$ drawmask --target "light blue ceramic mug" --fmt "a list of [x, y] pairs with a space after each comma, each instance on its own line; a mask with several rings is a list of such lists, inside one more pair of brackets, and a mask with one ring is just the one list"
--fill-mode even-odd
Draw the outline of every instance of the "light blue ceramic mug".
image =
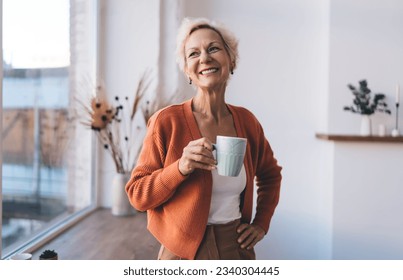
[[217, 143], [212, 146], [216, 150], [217, 170], [219, 175], [224, 176], [228, 176], [237, 177], [239, 174], [243, 165], [247, 142], [246, 138], [233, 137], [225, 136], [217, 136]]

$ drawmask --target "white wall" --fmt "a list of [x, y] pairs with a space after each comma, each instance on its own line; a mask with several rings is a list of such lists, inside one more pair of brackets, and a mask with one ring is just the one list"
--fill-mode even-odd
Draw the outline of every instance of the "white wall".
[[333, 249], [333, 259], [403, 259], [403, 174], [402, 170], [403, 162], [403, 149], [402, 144], [368, 143], [336, 143], [335, 147], [334, 174], [334, 192]]
[[[332, 244], [333, 252], [332, 257], [336, 259], [403, 259], [403, 219], [401, 215], [403, 211], [403, 145], [382, 143], [334, 143], [333, 179], [333, 240]], [[360, 116], [343, 111], [342, 106], [352, 104], [352, 95], [346, 86], [349, 82], [357, 84], [359, 79], [368, 79], [369, 87], [375, 92], [381, 92], [387, 94], [387, 101], [394, 114], [395, 88], [396, 83], [403, 84], [403, 2], [396, 0], [380, 1], [382, 0], [362, 1], [335, 0], [331, 2], [330, 25], [329, 80], [329, 131], [333, 133], [348, 133], [353, 134], [359, 132]], [[395, 115], [375, 114], [372, 118], [374, 132], [377, 133], [378, 124], [382, 123], [387, 124], [388, 134], [395, 125]], [[403, 119], [400, 112], [400, 123]]]
[[[360, 118], [342, 110], [353, 98], [345, 85], [363, 78], [368, 78], [370, 89], [383, 92], [393, 101], [395, 82], [402, 82], [403, 65], [402, 38], [403, 3], [396, 0], [349, 1], [345, 0], [276, 1], [256, 0], [185, 0], [154, 1], [138, 0], [108, 1], [105, 11], [104, 60], [103, 68], [108, 86], [118, 92], [130, 90], [134, 85], [129, 81], [139, 70], [140, 66], [158, 63], [160, 72], [158, 91], [179, 88], [189, 96], [193, 94], [192, 90], [170, 64], [174, 60], [167, 57], [174, 48], [173, 41], [174, 29], [184, 16], [203, 16], [224, 22], [240, 38], [240, 61], [227, 91], [227, 102], [246, 107], [255, 113], [261, 122], [280, 164], [284, 167], [280, 203], [273, 219], [269, 234], [257, 247], [258, 259], [402, 258], [403, 229], [401, 217], [402, 179], [399, 174], [402, 151], [399, 144], [358, 144], [325, 142], [315, 138], [316, 132], [357, 133]], [[112, 165], [104, 164], [100, 170], [103, 190], [103, 205], [110, 205], [109, 186]], [[391, 128], [392, 116], [376, 116], [374, 123], [384, 122]], [[145, 20], [147, 24], [146, 30], [140, 27]], [[371, 241], [374, 247], [365, 248]]]
[[[153, 69], [153, 73], [157, 78], [150, 88], [156, 88], [156, 81], [158, 81], [159, 40], [160, 28], [160, 0], [102, 0], [101, 2], [100, 59], [101, 57], [99, 68], [100, 79], [104, 80], [107, 91], [111, 98], [118, 96], [122, 97], [134, 95], [139, 78], [146, 69]], [[102, 206], [110, 207], [111, 203], [111, 192], [113, 176], [116, 172], [110, 155], [105, 153], [101, 147], [100, 152], [101, 152], [99, 168], [99, 183], [100, 187], [99, 196], [99, 204]]]
[[[403, 87], [403, 2], [398, 0], [373, 0], [369, 1], [365, 0], [350, 1], [346, 0], [331, 0], [330, 33], [329, 101], [329, 130], [333, 133], [358, 133], [360, 124], [360, 116], [342, 110], [343, 106], [352, 104], [352, 95], [347, 87], [348, 83], [358, 84], [360, 79], [367, 79], [369, 88], [374, 92], [381, 92], [387, 94], [387, 101], [394, 115], [395, 87], [398, 82]], [[386, 124], [389, 134], [395, 124], [393, 116], [378, 113], [373, 118], [373, 129], [377, 132], [379, 122]], [[403, 115], [400, 113], [400, 124], [403, 124]]]

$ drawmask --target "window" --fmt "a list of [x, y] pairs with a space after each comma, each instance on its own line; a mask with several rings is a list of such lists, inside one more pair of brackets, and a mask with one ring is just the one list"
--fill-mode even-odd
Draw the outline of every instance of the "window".
[[60, 227], [70, 218], [95, 207], [95, 195], [92, 172], [93, 138], [91, 132], [79, 126], [74, 113], [74, 99], [79, 93], [81, 76], [91, 77], [95, 76], [96, 30], [96, 1], [80, 0], [3, 0], [3, 31], [2, 38], [3, 60], [2, 117], [3, 121], [2, 174], [2, 225], [1, 254], [3, 258], [24, 247], [38, 241], [55, 227]]

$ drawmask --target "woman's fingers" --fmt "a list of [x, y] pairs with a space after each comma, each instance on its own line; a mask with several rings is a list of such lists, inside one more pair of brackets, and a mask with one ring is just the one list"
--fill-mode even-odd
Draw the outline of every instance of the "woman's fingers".
[[210, 153], [213, 149], [213, 146], [211, 142], [208, 138], [204, 137], [190, 142], [189, 142], [188, 146], [197, 146], [202, 147], [210, 151]]
[[200, 169], [211, 170], [215, 168], [216, 162], [213, 156], [211, 151], [212, 149], [212, 145], [210, 141], [206, 138], [201, 138], [194, 141], [189, 142], [189, 144], [184, 148], [182, 156], [179, 162], [179, 170], [183, 175], [187, 175], [193, 172], [196, 168]]
[[264, 230], [259, 227], [260, 226], [247, 224], [242, 224], [238, 227], [237, 232], [239, 233], [238, 242], [240, 244], [241, 248], [251, 249], [261, 240], [262, 240], [265, 234]]
[[210, 152], [207, 148], [200, 146], [193, 146], [189, 147], [185, 147], [184, 152], [188, 158], [194, 161], [207, 164], [214, 164], [215, 160], [213, 156], [211, 150]]

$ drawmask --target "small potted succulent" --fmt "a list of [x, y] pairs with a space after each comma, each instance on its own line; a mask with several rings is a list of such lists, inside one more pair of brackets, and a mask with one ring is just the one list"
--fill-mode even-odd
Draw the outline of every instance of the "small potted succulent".
[[58, 260], [58, 256], [57, 252], [56, 252], [53, 250], [47, 250], [43, 251], [41, 255], [39, 257], [40, 260]]

